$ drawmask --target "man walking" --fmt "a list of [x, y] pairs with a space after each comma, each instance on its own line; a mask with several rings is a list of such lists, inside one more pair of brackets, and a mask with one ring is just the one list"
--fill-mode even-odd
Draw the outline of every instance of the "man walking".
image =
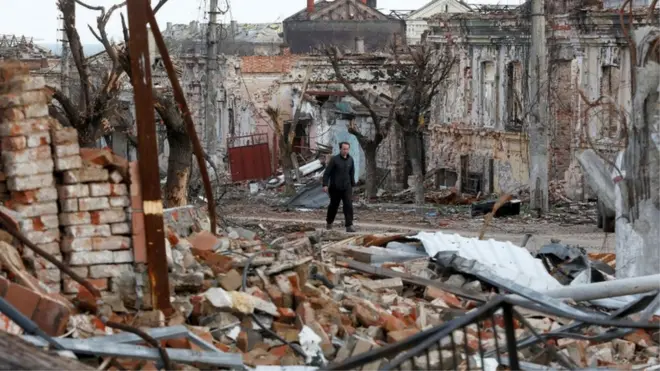
[[353, 158], [349, 156], [350, 144], [346, 142], [339, 143], [340, 153], [332, 157], [326, 167], [323, 177], [323, 191], [330, 194], [330, 203], [327, 213], [327, 229], [331, 229], [339, 207], [340, 201], [343, 205], [343, 211], [345, 218], [345, 226], [347, 232], [355, 232], [353, 224], [352, 188], [355, 184], [354, 177], [355, 171]]

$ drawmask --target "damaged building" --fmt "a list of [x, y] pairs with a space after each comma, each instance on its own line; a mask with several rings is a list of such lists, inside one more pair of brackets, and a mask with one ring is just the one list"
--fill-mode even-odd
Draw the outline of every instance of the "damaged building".
[[[530, 42], [530, 9], [528, 3], [512, 10], [489, 10], [460, 14], [441, 14], [428, 21], [432, 31], [427, 40], [440, 46], [449, 46], [459, 58], [447, 90], [436, 100], [429, 134], [428, 167], [441, 169], [436, 178], [437, 184], [452, 186], [456, 184], [466, 192], [514, 192], [527, 184], [529, 161], [525, 123], [535, 99], [528, 92], [528, 70]], [[548, 81], [540, 83], [549, 90], [550, 180], [567, 182], [568, 198], [579, 199], [590, 196], [575, 156], [592, 146], [609, 156], [622, 148], [624, 128], [621, 118], [631, 111], [630, 54], [624, 30], [629, 26], [629, 17], [620, 18], [618, 4], [606, 9], [600, 4], [590, 6], [579, 2], [564, 3], [548, 2], [545, 7], [548, 14], [546, 31], [549, 62]], [[634, 27], [640, 27], [648, 23], [648, 9], [641, 7], [632, 12]], [[602, 96], [611, 98], [613, 105], [588, 108]]]

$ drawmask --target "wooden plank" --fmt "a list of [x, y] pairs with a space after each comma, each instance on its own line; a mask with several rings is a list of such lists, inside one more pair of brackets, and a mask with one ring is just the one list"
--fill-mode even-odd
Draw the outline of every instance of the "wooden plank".
[[74, 359], [62, 357], [52, 352], [48, 352], [40, 348], [34, 346], [28, 343], [19, 337], [0, 331], [0, 369], [7, 370], [96, 370]]

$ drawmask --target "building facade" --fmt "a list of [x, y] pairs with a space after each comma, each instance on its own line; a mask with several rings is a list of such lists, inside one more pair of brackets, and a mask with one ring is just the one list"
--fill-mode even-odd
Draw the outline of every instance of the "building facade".
[[[483, 192], [516, 192], [527, 184], [529, 167], [526, 128], [530, 107], [537, 101], [528, 92], [528, 69], [530, 41], [530, 18], [528, 5], [524, 5], [514, 10], [480, 13], [436, 16], [430, 23], [433, 31], [428, 40], [441, 46], [448, 46], [460, 59], [451, 77], [450, 87], [436, 101], [429, 131], [428, 167], [442, 169], [460, 188]], [[609, 158], [622, 148], [625, 118], [631, 111], [631, 71], [630, 54], [624, 28], [629, 26], [627, 16], [622, 26], [618, 11], [577, 3], [547, 3], [546, 29], [549, 70], [540, 86], [549, 90], [550, 180], [565, 181], [568, 196], [575, 199], [588, 198], [589, 192], [575, 156], [591, 146]], [[635, 27], [644, 26], [649, 12], [640, 8], [633, 16]], [[612, 103], [594, 105], [599, 99]]]

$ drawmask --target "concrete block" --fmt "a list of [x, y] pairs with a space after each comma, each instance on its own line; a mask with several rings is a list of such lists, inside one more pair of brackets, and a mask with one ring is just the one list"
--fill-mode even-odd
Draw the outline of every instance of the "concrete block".
[[76, 226], [68, 226], [64, 227], [64, 232], [66, 236], [73, 237], [111, 237], [111, 231], [109, 225], [78, 225]]
[[58, 123], [55, 119], [48, 117], [41, 117], [39, 118], [32, 118], [24, 120], [0, 124], [0, 137], [11, 136], [26, 135], [34, 133], [45, 132], [49, 131], [51, 125], [57, 125]]
[[19, 69], [18, 71], [14, 70], [18, 74], [22, 74], [18, 76], [8, 77], [2, 78], [2, 82], [0, 85], [0, 93], [3, 94], [17, 92], [37, 90], [43, 89], [45, 86], [45, 78], [42, 76], [22, 75], [23, 71]]
[[89, 212], [77, 212], [73, 213], [63, 213], [59, 215], [59, 219], [60, 225], [65, 226], [80, 225], [91, 224], [91, 216]]
[[27, 148], [27, 138], [24, 136], [17, 136], [15, 137], [5, 137], [0, 140], [0, 151], [13, 151], [22, 150]]
[[43, 104], [49, 102], [50, 100], [49, 94], [44, 90], [34, 90], [32, 91], [26, 91], [6, 94], [0, 95], [0, 107], [14, 107], [31, 105], [36, 104]]
[[[93, 250], [108, 250], [112, 251], [117, 250], [123, 250], [130, 249], [131, 245], [131, 237], [115, 236], [110, 237], [94, 237], [91, 239], [92, 245]], [[131, 263], [134, 259], [131, 257]], [[133, 252], [130, 252], [132, 257]]]
[[130, 223], [125, 222], [123, 223], [119, 223], [111, 224], [111, 231], [113, 235], [130, 235], [131, 233], [131, 228], [129, 224]]
[[11, 198], [14, 202], [24, 204], [41, 203], [45, 202], [56, 201], [58, 197], [57, 191], [55, 187], [47, 187], [34, 190], [20, 191], [16, 191], [11, 193]]
[[76, 170], [65, 171], [63, 174], [63, 180], [65, 184], [85, 183], [94, 182], [104, 182], [109, 179], [109, 175], [108, 170], [102, 168], [90, 167], [83, 167]]
[[10, 191], [14, 191], [37, 190], [35, 189], [54, 187], [54, 179], [52, 173], [50, 174], [42, 174], [23, 177], [12, 177], [7, 180], [7, 186]]
[[18, 121], [32, 118], [36, 118], [48, 116], [48, 105], [43, 103], [33, 104], [28, 106], [12, 107], [0, 110], [0, 121]]
[[[118, 277], [125, 273], [133, 273], [134, 271], [132, 264], [110, 264], [106, 265], [98, 265], [89, 267], [90, 272], [89, 275], [92, 278], [111, 278]], [[111, 250], [106, 252], [112, 254]]]
[[78, 200], [79, 199], [76, 198], [72, 199], [66, 199], [60, 200], [60, 206], [62, 211], [65, 212], [78, 212], [79, 210], [78, 204]]
[[115, 197], [110, 197], [110, 207], [115, 207], [122, 208], [131, 206], [131, 199], [126, 196], [119, 196]]
[[33, 162], [36, 161], [52, 159], [51, 151], [49, 146], [40, 146], [40, 147], [21, 149], [23, 150], [9, 151], [3, 151], [1, 154], [2, 159], [5, 166], [12, 164]]
[[49, 230], [37, 231], [33, 231], [25, 232], [24, 234], [26, 238], [35, 244], [49, 244], [54, 242], [58, 242], [60, 239], [60, 233], [59, 229], [51, 229]]
[[84, 198], [89, 196], [89, 189], [88, 185], [84, 184], [74, 184], [70, 185], [65, 185], [57, 186], [58, 193], [60, 199]]
[[66, 157], [56, 158], [54, 162], [56, 171], [64, 171], [76, 169], [80, 169], [82, 166], [82, 161], [80, 155], [70, 156]]
[[80, 238], [70, 237], [63, 237], [61, 243], [61, 251], [66, 253], [73, 252], [93, 251], [93, 245], [91, 237]]
[[21, 231], [25, 232], [28, 231], [42, 231], [48, 229], [55, 229], [59, 227], [59, 219], [57, 215], [43, 215], [35, 217], [24, 219], [19, 222]]
[[68, 264], [73, 265], [84, 265], [86, 266], [104, 264], [109, 264], [113, 262], [113, 253], [110, 251], [83, 251], [81, 252], [74, 252], [69, 255], [67, 260]]
[[37, 132], [39, 133], [34, 133], [26, 135], [27, 143], [27, 147], [32, 148], [50, 145], [51, 141], [50, 132]]
[[108, 210], [95, 211], [91, 212], [92, 224], [110, 224], [119, 223], [123, 222], [127, 220], [127, 216], [126, 212], [122, 209], [112, 209]]
[[120, 251], [113, 251], [113, 260], [115, 264], [127, 263], [131, 263], [134, 261], [133, 252], [129, 250], [122, 250]]
[[45, 203], [37, 203], [26, 205], [16, 204], [12, 204], [12, 209], [20, 213], [23, 217], [27, 218], [31, 218], [44, 215], [54, 215], [58, 214], [57, 202], [47, 202]]
[[62, 127], [55, 130], [51, 130], [50, 135], [51, 133], [52, 139], [52, 143], [56, 145], [61, 145], [65, 144], [78, 143], [78, 135], [77, 131], [73, 128], [69, 127]]
[[106, 197], [92, 197], [88, 198], [79, 198], [79, 208], [81, 211], [85, 211], [102, 210], [110, 208], [109, 199]]
[[9, 164], [5, 167], [4, 171], [7, 177], [23, 176], [29, 176], [41, 174], [51, 174], [53, 170], [54, 166], [53, 160], [48, 159], [27, 163], [23, 163]]
[[58, 158], [63, 158], [73, 156], [80, 156], [80, 150], [79, 146], [77, 142], [71, 142], [73, 143], [61, 144], [57, 144], [53, 146], [54, 150], [54, 155]]
[[59, 269], [45, 269], [43, 270], [36, 270], [35, 273], [37, 279], [44, 283], [57, 283], [61, 282], [61, 273]]
[[115, 170], [116, 171], [112, 171], [109, 176], [111, 182], [117, 184], [122, 182], [123, 178], [123, 177], [119, 172]]

